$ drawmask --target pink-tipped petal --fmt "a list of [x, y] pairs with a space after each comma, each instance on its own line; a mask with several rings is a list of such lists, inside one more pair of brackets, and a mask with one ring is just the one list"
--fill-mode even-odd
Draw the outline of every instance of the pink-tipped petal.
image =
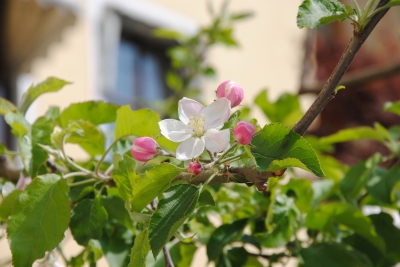
[[189, 138], [181, 143], [178, 147], [176, 153], [176, 158], [179, 160], [183, 160], [181, 161], [188, 160], [194, 158], [198, 156], [203, 152], [205, 145], [204, 140], [200, 138]]
[[136, 139], [135, 139], [132, 146], [131, 151], [133, 158], [139, 161], [145, 162], [151, 159], [156, 155], [157, 155], [157, 148], [158, 144], [157, 143], [153, 138], [147, 137], [141, 137]]
[[178, 112], [179, 118], [183, 123], [188, 124], [189, 122], [189, 118], [194, 116], [196, 114], [200, 114], [201, 112], [204, 108], [204, 106], [198, 102], [194, 100], [185, 97], [179, 101], [178, 106]]
[[229, 129], [226, 129], [221, 131], [213, 129], [211, 129], [206, 132], [204, 136], [206, 147], [206, 149], [212, 152], [220, 152], [224, 150], [228, 147], [230, 139], [230, 134]]
[[238, 106], [240, 104], [244, 97], [244, 91], [242, 87], [238, 84], [233, 81], [229, 80], [227, 80], [220, 84], [217, 89], [217, 98], [221, 98], [225, 97], [229, 99], [231, 103], [231, 108]]
[[205, 108], [202, 112], [206, 119], [204, 124], [204, 128], [206, 132], [208, 129], [217, 129], [217, 130], [221, 129], [223, 125], [229, 118], [231, 114], [230, 102], [228, 99], [224, 98], [220, 98], [215, 101]]
[[191, 137], [193, 133], [193, 129], [182, 122], [177, 120], [171, 119], [165, 119], [167, 120], [163, 120], [158, 123], [160, 127], [161, 131], [161, 134], [165, 136], [168, 139], [174, 142], [181, 142]]

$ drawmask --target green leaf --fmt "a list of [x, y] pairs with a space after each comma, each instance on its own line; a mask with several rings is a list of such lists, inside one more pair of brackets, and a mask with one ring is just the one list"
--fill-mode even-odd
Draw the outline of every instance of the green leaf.
[[335, 184], [333, 180], [326, 179], [322, 180], [314, 181], [312, 184], [313, 193], [313, 197], [312, 206], [315, 207], [321, 202], [327, 198], [331, 194]]
[[324, 267], [371, 267], [373, 266], [366, 256], [353, 250], [348, 249], [342, 245], [335, 243], [322, 243], [300, 250], [300, 254], [304, 262], [302, 266], [307, 267], [320, 267], [322, 262]]
[[79, 245], [87, 246], [90, 239], [99, 239], [102, 234], [102, 230], [108, 218], [107, 210], [102, 206], [100, 198], [96, 198], [94, 199], [85, 199], [79, 202], [73, 209], [71, 215], [70, 229], [74, 238]]
[[207, 244], [207, 256], [210, 261], [214, 261], [218, 259], [223, 250], [225, 246], [231, 243], [240, 239], [243, 233], [245, 226], [247, 225], [248, 219], [243, 219], [235, 221], [231, 224], [224, 224], [217, 228], [212, 234]]
[[400, 181], [400, 168], [398, 165], [394, 165], [388, 170], [378, 168], [374, 170], [368, 178], [369, 178], [366, 183], [366, 187], [369, 194], [374, 198], [382, 203], [391, 204], [393, 203], [393, 199], [391, 198], [391, 194], [395, 185]]
[[32, 140], [35, 144], [39, 143], [43, 145], [50, 145], [51, 141], [50, 136], [54, 129], [55, 123], [52, 119], [50, 119], [43, 117], [39, 117], [33, 124], [31, 130]]
[[110, 196], [106, 197], [103, 197], [101, 200], [102, 204], [106, 211], [109, 219], [114, 219], [123, 225], [128, 228], [132, 228], [132, 222], [128, 213], [126, 209], [125, 208], [125, 204], [124, 200], [119, 197], [115, 196]]
[[11, 127], [13, 134], [17, 137], [21, 137], [30, 132], [31, 126], [27, 121], [23, 115], [17, 111], [13, 112], [10, 112], [5, 115], [5, 120], [7, 124]]
[[64, 140], [73, 134], [79, 135], [82, 136], [84, 135], [84, 132], [77, 122], [72, 122], [66, 128], [61, 131], [53, 133], [51, 136], [51, 141], [52, 143], [57, 149], [62, 150], [63, 150]]
[[147, 229], [143, 231], [135, 238], [134, 245], [131, 251], [131, 259], [129, 264], [128, 267], [146, 267], [146, 259], [147, 255], [150, 250], [149, 239], [149, 233]]
[[[293, 158], [299, 160], [307, 169], [312, 171], [317, 176], [322, 177], [324, 174], [320, 166], [318, 158], [311, 145], [305, 139], [282, 124], [278, 123], [274, 123], [267, 125], [258, 133], [253, 137], [252, 144], [254, 146], [251, 150], [258, 166], [258, 170], [261, 171], [268, 170], [273, 161], [278, 160], [283, 160], [289, 158]], [[299, 166], [298, 162], [294, 162]]]
[[120, 193], [122, 198], [127, 201], [130, 201], [132, 197], [134, 176], [136, 176], [134, 173], [136, 163], [132, 158], [125, 155], [123, 157], [120, 161], [114, 162], [114, 158], [118, 156], [118, 154], [114, 154], [113, 158], [114, 166], [116, 167], [113, 171], [113, 179], [115, 182]]
[[30, 185], [21, 193], [15, 201], [13, 213], [9, 218], [7, 232], [13, 257], [13, 266], [18, 267], [31, 267], [34, 261], [44, 257], [45, 252], [51, 250], [60, 243], [64, 236], [64, 233], [68, 227], [70, 214], [69, 205], [67, 194], [69, 189], [65, 181], [55, 174], [47, 174], [34, 179]]
[[271, 224], [273, 229], [269, 233], [263, 234], [257, 234], [256, 237], [257, 239], [264, 247], [275, 248], [283, 246], [288, 243], [298, 227], [298, 219], [299, 213], [294, 205], [294, 201], [288, 197], [284, 195], [277, 195], [272, 206], [273, 210], [273, 215]]
[[15, 201], [22, 192], [23, 191], [18, 190], [14, 190], [8, 195], [4, 198], [0, 204], [0, 221], [7, 221], [8, 217], [12, 214], [14, 207], [14, 205]]
[[386, 102], [383, 109], [385, 110], [383, 111], [391, 112], [395, 114], [400, 116], [400, 101], [396, 101], [398, 102]]
[[299, 101], [297, 96], [287, 93], [282, 94], [275, 102], [271, 102], [268, 97], [267, 90], [263, 90], [255, 99], [255, 104], [259, 106], [267, 117], [271, 122], [281, 122], [287, 125], [292, 126], [302, 117], [303, 113], [301, 109]]
[[104, 153], [105, 139], [104, 135], [95, 125], [90, 122], [86, 121], [75, 121], [76, 125], [84, 132], [79, 132], [79, 134], [72, 132], [72, 134], [68, 136], [65, 141], [67, 143], [72, 143], [80, 145], [89, 155], [93, 156], [97, 155], [101, 155]]
[[115, 127], [116, 138], [129, 135], [154, 137], [158, 135], [159, 131], [159, 127], [158, 123], [160, 120], [159, 114], [149, 109], [142, 109], [134, 111], [131, 110], [129, 105], [125, 105], [117, 110], [117, 115]]
[[319, 26], [333, 22], [337, 20], [343, 21], [345, 19], [351, 16], [354, 12], [351, 7], [343, 4], [337, 0], [306, 0], [300, 5], [297, 17], [297, 26], [300, 28], [306, 27], [314, 29], [319, 27]]
[[227, 122], [226, 121], [221, 129], [222, 130], [227, 129], [235, 127], [240, 120], [240, 117], [242, 113], [240, 110], [237, 110], [231, 115]]
[[60, 126], [64, 128], [68, 125], [70, 121], [74, 121], [81, 120], [88, 121], [95, 125], [114, 122], [116, 119], [116, 113], [119, 107], [117, 104], [107, 103], [102, 102], [104, 101], [85, 101], [87, 102], [75, 103], [70, 105], [70, 106], [63, 110], [59, 118]]
[[243, 12], [239, 13], [236, 13], [230, 14], [230, 19], [233, 20], [240, 20], [249, 18], [253, 16], [254, 14], [254, 12]]
[[71, 83], [54, 77], [49, 77], [51, 78], [48, 78], [43, 82], [36, 85], [32, 85], [23, 95], [20, 104], [18, 108], [21, 113], [25, 114], [29, 107], [36, 98], [45, 93], [53, 92], [57, 92], [58, 91], [63, 87], [68, 84], [70, 84]]
[[310, 181], [306, 179], [294, 179], [292, 178], [287, 184], [282, 187], [282, 193], [286, 194], [286, 195], [290, 196], [294, 195], [295, 202], [294, 202], [298, 209], [302, 212], [307, 212], [310, 210], [313, 198], [314, 193]]
[[48, 154], [41, 147], [36, 144], [33, 144], [31, 139], [29, 135], [26, 135], [19, 139], [20, 156], [21, 154], [23, 164], [24, 164], [25, 169], [29, 174], [32, 177], [36, 177], [40, 168], [46, 162], [48, 158]]
[[150, 220], [149, 233], [149, 241], [155, 259], [162, 248], [169, 240], [189, 215], [191, 215], [195, 208], [199, 197], [199, 189], [193, 185], [187, 184], [180, 184], [171, 187], [163, 193], [163, 197], [158, 204], [156, 211]]
[[368, 127], [358, 127], [354, 128], [342, 130], [334, 134], [320, 138], [319, 142], [322, 144], [331, 144], [350, 141], [365, 139], [370, 139], [382, 142], [383, 140], [384, 142], [384, 136], [378, 131], [372, 128]]
[[369, 218], [363, 215], [361, 211], [355, 207], [345, 203], [337, 203], [333, 202], [320, 206], [317, 210], [313, 210], [308, 213], [306, 220], [306, 226], [309, 228], [328, 232], [335, 236], [336, 235], [335, 224], [341, 224], [351, 228], [355, 232], [362, 236], [381, 251], [383, 252], [385, 248], [385, 245], [383, 241], [377, 234]]
[[145, 207], [167, 187], [172, 181], [180, 172], [180, 171], [173, 166], [167, 163], [163, 163], [153, 167], [147, 171], [143, 174], [138, 176], [134, 174], [133, 183], [133, 188], [131, 202], [131, 208], [137, 212], [141, 212], [144, 207]]
[[204, 189], [201, 193], [199, 197], [199, 201], [198, 202], [200, 206], [215, 206], [215, 202], [211, 194], [208, 190]]
[[0, 114], [2, 115], [6, 115], [7, 113], [16, 111], [16, 109], [17, 109], [15, 105], [9, 101], [5, 99], [0, 97]]

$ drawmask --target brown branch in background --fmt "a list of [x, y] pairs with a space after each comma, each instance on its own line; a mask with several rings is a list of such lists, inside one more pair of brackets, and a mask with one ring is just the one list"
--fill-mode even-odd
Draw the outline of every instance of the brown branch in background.
[[165, 262], [165, 267], [174, 267], [174, 265], [169, 252], [166, 246], [163, 247], [163, 251]]
[[[361, 70], [353, 72], [354, 73], [344, 75], [340, 81], [340, 85], [349, 86], [370, 82], [377, 79], [391, 76], [400, 73], [400, 62], [398, 63], [389, 65], [381, 67], [371, 67], [365, 68]], [[323, 86], [323, 83], [317, 83], [316, 85], [310, 86], [304, 86], [299, 89], [299, 94], [304, 94], [309, 93], [318, 94]]]
[[[385, 9], [372, 17], [372, 18], [361, 33], [354, 33], [353, 37], [346, 48], [334, 70], [321, 91], [317, 98], [304, 115], [294, 126], [292, 130], [301, 135], [303, 135], [315, 119], [322, 111], [326, 105], [333, 97], [335, 93], [335, 90], [356, 54], [377, 24], [389, 9]], [[390, 0], [381, 0], [378, 5], [378, 8], [388, 3]]]
[[21, 170], [15, 167], [15, 166], [11, 159], [6, 155], [0, 155], [0, 177], [4, 178], [16, 184], [20, 178]]

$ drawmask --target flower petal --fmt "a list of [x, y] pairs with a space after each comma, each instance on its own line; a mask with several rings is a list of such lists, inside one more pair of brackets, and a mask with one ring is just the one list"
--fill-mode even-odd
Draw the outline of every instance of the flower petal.
[[206, 131], [213, 128], [218, 130], [222, 128], [223, 124], [229, 119], [231, 113], [230, 102], [227, 98], [220, 98], [212, 103], [208, 106], [201, 112], [205, 117], [206, 119], [204, 124], [204, 128]]
[[158, 123], [160, 127], [161, 131], [161, 134], [165, 136], [168, 139], [175, 142], [181, 142], [191, 137], [193, 133], [193, 129], [182, 122], [177, 120], [171, 119], [165, 119], [167, 120], [163, 120]]
[[194, 116], [196, 114], [200, 114], [201, 112], [204, 108], [204, 106], [198, 102], [194, 100], [185, 97], [179, 101], [178, 106], [178, 110], [179, 118], [183, 123], [188, 124], [189, 122], [189, 118]]
[[204, 141], [203, 139], [197, 138], [189, 138], [180, 144], [177, 149], [176, 154], [176, 158], [179, 160], [188, 160], [196, 157], [200, 155], [203, 151], [205, 146]]
[[206, 132], [204, 136], [206, 149], [212, 152], [220, 152], [226, 149], [227, 148], [230, 141], [230, 134], [229, 129], [226, 129], [221, 131], [213, 129], [211, 129]]

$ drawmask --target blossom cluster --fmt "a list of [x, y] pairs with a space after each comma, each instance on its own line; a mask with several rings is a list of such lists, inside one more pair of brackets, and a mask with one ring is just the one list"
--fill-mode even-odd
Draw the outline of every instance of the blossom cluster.
[[[178, 102], [178, 110], [179, 120], [171, 119], [166, 119], [159, 122], [161, 134], [171, 141], [180, 143], [176, 151], [176, 159], [183, 161], [192, 160], [197, 158], [203, 153], [205, 149], [212, 153], [222, 152], [228, 148], [230, 143], [230, 129], [222, 129], [232, 114], [232, 109], [240, 104], [244, 97], [244, 89], [230, 79], [221, 83], [218, 87], [216, 91], [217, 100], [206, 107], [194, 100], [185, 97]], [[134, 140], [131, 151], [134, 158], [139, 161], [146, 162], [158, 155], [161, 149], [153, 138], [147, 137], [141, 137]], [[233, 131], [234, 138], [239, 144], [246, 145], [250, 143], [255, 132], [255, 127], [251, 124], [244, 121], [240, 121]], [[201, 164], [197, 160], [189, 163], [188, 172], [194, 175], [199, 174], [202, 168]]]

